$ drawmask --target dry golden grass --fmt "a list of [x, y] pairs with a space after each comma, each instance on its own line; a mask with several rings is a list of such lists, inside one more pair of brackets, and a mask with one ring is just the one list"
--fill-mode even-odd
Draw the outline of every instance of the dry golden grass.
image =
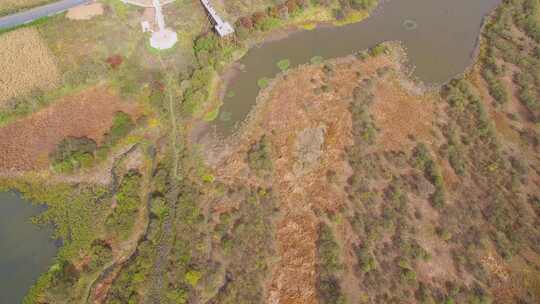
[[0, 35], [0, 103], [14, 97], [26, 94], [37, 88], [43, 90], [51, 89], [55, 87], [59, 81], [59, 72], [51, 54], [49, 50], [41, 38], [37, 30], [30, 28], [24, 28]]
[[29, 8], [45, 4], [49, 2], [51, 2], [51, 0], [0, 0], [0, 16], [2, 15], [6, 15], [27, 8]]

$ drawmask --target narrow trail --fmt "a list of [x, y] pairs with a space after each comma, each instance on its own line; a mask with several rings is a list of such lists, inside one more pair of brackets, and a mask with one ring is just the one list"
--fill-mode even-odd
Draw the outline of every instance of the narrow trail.
[[[176, 180], [178, 177], [179, 162], [178, 139], [178, 125], [176, 117], [176, 111], [174, 103], [172, 88], [173, 88], [172, 82], [172, 78], [171, 74], [166, 74], [166, 85], [167, 93], [169, 104], [168, 103], [169, 108], [169, 112], [171, 121], [172, 131], [172, 143], [174, 160], [173, 163], [173, 176]], [[160, 55], [157, 56], [161, 65], [162, 70], [166, 70], [166, 67]]]
[[[157, 256], [154, 264], [152, 277], [150, 284], [150, 291], [146, 303], [163, 303], [162, 299], [162, 295], [166, 282], [165, 271], [167, 264], [168, 258], [172, 249], [174, 241], [174, 223], [176, 215], [176, 206], [180, 190], [176, 183], [178, 180], [179, 160], [178, 139], [178, 128], [173, 93], [172, 74], [167, 74], [166, 79], [167, 94], [169, 105], [169, 111], [171, 122], [172, 132], [171, 136], [172, 138], [173, 166], [172, 179], [173, 189], [167, 194], [166, 199], [169, 211], [168, 215], [163, 221], [160, 241], [157, 247]], [[166, 68], [161, 56], [157, 56], [164, 71]]]
[[170, 211], [168, 216], [164, 220], [162, 224], [162, 235], [160, 239], [160, 242], [157, 247], [157, 257], [154, 264], [149, 295], [146, 303], [157, 303], [155, 304], [163, 303], [162, 299], [162, 295], [166, 281], [165, 272], [169, 255], [172, 249], [174, 241], [174, 222], [176, 214], [176, 206], [179, 193], [179, 188], [176, 186], [168, 193], [167, 197], [168, 207]]

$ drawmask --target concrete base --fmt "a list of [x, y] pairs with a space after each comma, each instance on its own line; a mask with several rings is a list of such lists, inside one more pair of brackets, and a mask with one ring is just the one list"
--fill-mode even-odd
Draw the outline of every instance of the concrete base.
[[177, 38], [177, 34], [171, 30], [169, 29], [164, 29], [153, 33], [150, 39], [150, 45], [154, 48], [162, 50], [171, 48], [175, 45], [178, 39]]

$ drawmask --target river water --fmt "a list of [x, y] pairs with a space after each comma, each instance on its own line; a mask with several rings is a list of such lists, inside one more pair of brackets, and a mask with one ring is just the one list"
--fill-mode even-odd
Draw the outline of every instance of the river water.
[[52, 228], [44, 228], [30, 223], [32, 217], [44, 211], [44, 207], [33, 205], [23, 200], [20, 196], [10, 192], [0, 193], [0, 303], [12, 304], [21, 303], [24, 296], [37, 279], [41, 273], [45, 272], [50, 266], [57, 251], [57, 247], [52, 239]]
[[250, 50], [238, 63], [244, 68], [232, 80], [227, 89], [228, 93], [221, 108], [220, 115], [211, 125], [218, 133], [225, 136], [233, 131], [236, 124], [244, 120], [254, 104], [259, 90], [257, 80], [264, 77], [272, 78], [279, 71], [275, 64], [282, 59], [290, 59], [292, 66], [308, 62], [314, 55], [329, 58], [341, 57], [368, 48], [385, 41], [401, 41], [406, 49], [410, 65], [415, 67], [413, 76], [427, 84], [440, 84], [463, 72], [471, 62], [484, 16], [488, 15], [502, 0], [384, 0], [370, 17], [362, 22], [340, 27], [326, 27], [308, 31], [297, 32], [279, 40], [266, 42]]

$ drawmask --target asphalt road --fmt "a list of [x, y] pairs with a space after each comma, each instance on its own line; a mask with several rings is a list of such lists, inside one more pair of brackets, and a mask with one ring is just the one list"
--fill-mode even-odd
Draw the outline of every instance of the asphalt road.
[[63, 0], [38, 7], [3, 17], [0, 17], [0, 29], [5, 29], [14, 27], [28, 23], [43, 17], [49, 16], [60, 13], [66, 10], [79, 5], [90, 2], [92, 0]]

